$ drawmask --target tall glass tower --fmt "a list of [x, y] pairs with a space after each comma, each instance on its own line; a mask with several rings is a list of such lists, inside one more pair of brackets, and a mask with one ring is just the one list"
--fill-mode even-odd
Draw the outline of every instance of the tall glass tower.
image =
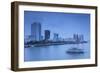
[[40, 41], [41, 39], [41, 23], [37, 22], [33, 22], [35, 23], [31, 24], [31, 36], [33, 37], [32, 40], [35, 41]]
[[49, 40], [50, 38], [50, 30], [45, 30], [45, 40]]

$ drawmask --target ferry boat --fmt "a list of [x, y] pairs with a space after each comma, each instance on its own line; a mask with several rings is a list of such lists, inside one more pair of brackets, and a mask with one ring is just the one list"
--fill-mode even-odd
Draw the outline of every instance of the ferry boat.
[[71, 54], [83, 54], [84, 52], [84, 50], [79, 48], [73, 47], [75, 48], [68, 49], [66, 52], [66, 53]]

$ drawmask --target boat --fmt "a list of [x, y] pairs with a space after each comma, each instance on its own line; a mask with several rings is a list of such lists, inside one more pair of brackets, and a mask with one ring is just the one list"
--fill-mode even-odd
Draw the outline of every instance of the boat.
[[84, 53], [83, 49], [81, 49], [74, 47], [75, 48], [68, 49], [66, 52], [66, 53], [71, 54], [83, 54]]

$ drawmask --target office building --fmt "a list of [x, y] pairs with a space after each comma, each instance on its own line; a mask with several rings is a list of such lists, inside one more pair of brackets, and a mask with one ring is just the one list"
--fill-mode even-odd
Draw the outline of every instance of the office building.
[[73, 37], [74, 40], [77, 41], [84, 41], [84, 36], [82, 35], [74, 34]]
[[59, 35], [56, 33], [54, 33], [53, 41], [54, 39], [54, 41], [58, 41], [59, 39]]
[[80, 41], [84, 41], [84, 36], [83, 35], [79, 35], [79, 37]]
[[37, 22], [33, 22], [35, 23], [31, 24], [31, 35], [33, 38], [32, 37], [33, 41], [40, 41], [41, 39], [41, 23]]
[[78, 34], [74, 34], [73, 37], [74, 40], [77, 41], [79, 40], [79, 38]]
[[50, 31], [49, 30], [45, 30], [45, 40], [49, 40], [50, 38]]

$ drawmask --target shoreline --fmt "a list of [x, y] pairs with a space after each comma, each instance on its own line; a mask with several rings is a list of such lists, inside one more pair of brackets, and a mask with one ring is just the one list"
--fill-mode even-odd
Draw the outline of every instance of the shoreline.
[[75, 42], [68, 42], [64, 41], [66, 42], [48, 42], [35, 44], [24, 45], [25, 48], [34, 47], [39, 47], [46, 46], [59, 45], [72, 44], [82, 44], [87, 43], [87, 41]]

